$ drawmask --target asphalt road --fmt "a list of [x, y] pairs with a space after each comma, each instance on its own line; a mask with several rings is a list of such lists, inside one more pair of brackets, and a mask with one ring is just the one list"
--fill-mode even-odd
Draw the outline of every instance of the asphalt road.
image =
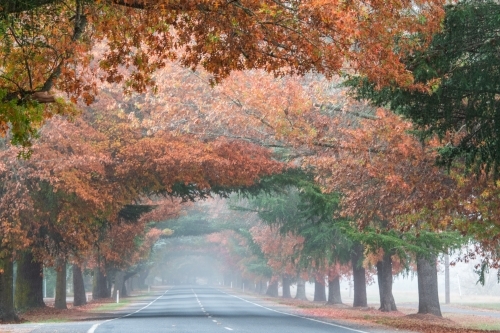
[[[31, 324], [25, 326], [26, 332], [35, 333], [74, 333], [78, 332], [87, 333], [160, 332], [202, 332], [207, 333], [248, 332], [263, 333], [267, 332], [278, 333], [316, 333], [321, 332], [346, 333], [381, 332], [357, 327], [348, 327], [342, 324], [297, 316], [278, 306], [265, 306], [257, 299], [250, 297], [229, 294], [216, 288], [200, 286], [176, 286], [141, 304], [136, 304], [118, 313], [112, 318], [106, 320], [62, 323]], [[16, 331], [22, 329], [24, 325], [18, 325]]]

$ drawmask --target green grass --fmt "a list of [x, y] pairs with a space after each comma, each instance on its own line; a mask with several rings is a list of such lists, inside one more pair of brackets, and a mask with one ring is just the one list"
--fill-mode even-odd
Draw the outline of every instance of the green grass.
[[475, 324], [467, 325], [467, 328], [474, 329], [476, 329], [488, 331], [488, 330], [492, 331], [496, 331], [500, 330], [500, 323], [486, 323], [482, 324]]
[[37, 323], [61, 323], [70, 321], [70, 319], [64, 318], [51, 318], [53, 319], [48, 319], [35, 322]]
[[131, 299], [125, 298], [124, 298], [120, 300], [120, 303], [105, 303], [93, 309], [92, 311], [99, 312], [111, 311], [123, 308], [131, 302]]
[[496, 310], [500, 311], [500, 304], [498, 303], [465, 303], [461, 304], [461, 305], [469, 307], [484, 309], [492, 310]]

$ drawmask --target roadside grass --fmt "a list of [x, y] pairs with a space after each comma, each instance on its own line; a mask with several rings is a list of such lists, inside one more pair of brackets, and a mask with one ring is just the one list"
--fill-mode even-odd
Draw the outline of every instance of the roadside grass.
[[[54, 308], [53, 300], [47, 299], [45, 302], [47, 306], [26, 311], [19, 314], [22, 323], [59, 323], [71, 321], [87, 320], [89, 318], [99, 318], [102, 316], [109, 316], [109, 314], [117, 310], [121, 310], [132, 303], [144, 301], [151, 297], [159, 295], [159, 291], [152, 288], [149, 292], [146, 290], [135, 290], [131, 296], [120, 298], [120, 303], [116, 303], [116, 301], [110, 298], [104, 299], [90, 300], [86, 305], [75, 307], [69, 301], [67, 309], [62, 310]], [[1, 328], [0, 332], [5, 333]]]
[[466, 327], [468, 328], [481, 330], [490, 331], [500, 331], [500, 323], [492, 324], [485, 323], [483, 324], [471, 324]]
[[461, 306], [471, 307], [480, 309], [495, 310], [500, 311], [500, 304], [498, 303], [462, 303]]
[[[424, 333], [459, 333], [500, 332], [500, 319], [496, 318], [461, 314], [454, 314], [446, 313], [443, 318], [432, 316], [434, 315], [420, 315], [415, 313], [415, 309], [401, 307], [400, 311], [392, 312], [379, 312], [376, 307], [372, 306], [365, 308], [353, 308], [349, 306], [334, 306], [306, 301], [300, 301], [293, 299], [279, 299], [266, 297], [265, 299], [283, 305], [294, 307], [299, 315], [316, 317], [328, 320], [333, 320], [343, 322], [347, 324], [352, 323], [374, 327], [373, 325], [381, 325], [380, 330], [384, 327], [391, 327], [398, 330], [410, 331]], [[478, 301], [478, 307], [485, 308]], [[500, 309], [500, 306], [493, 308]]]
[[51, 319], [42, 320], [35, 322], [38, 323], [62, 323], [66, 322], [71, 321], [71, 318], [49, 318]]
[[92, 312], [103, 312], [117, 310], [122, 308], [129, 304], [132, 300], [129, 298], [124, 298], [120, 300], [120, 303], [112, 302], [108, 303], [104, 303], [92, 309]]

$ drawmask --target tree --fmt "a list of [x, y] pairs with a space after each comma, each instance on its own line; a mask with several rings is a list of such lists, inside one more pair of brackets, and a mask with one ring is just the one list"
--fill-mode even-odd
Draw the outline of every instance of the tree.
[[18, 321], [19, 319], [15, 311], [13, 295], [13, 290], [12, 286], [13, 278], [13, 264], [10, 258], [2, 258], [2, 272], [0, 275], [0, 317], [3, 322]]
[[[209, 4], [204, 1], [194, 1], [181, 4], [169, 1], [91, 1], [75, 0], [64, 3], [53, 0], [22, 1], [2, 0], [0, 5], [2, 9], [0, 51], [3, 57], [2, 74], [0, 82], [2, 105], [1, 133], [7, 133], [8, 124], [14, 124], [12, 131], [18, 143], [29, 145], [39, 125], [56, 112], [40, 104], [55, 101], [49, 91], [54, 88], [69, 95], [74, 100], [81, 97], [89, 104], [94, 99], [99, 81], [124, 82], [127, 90], [142, 92], [154, 84], [152, 73], [173, 58], [179, 58], [183, 66], [194, 68], [201, 66], [214, 75], [212, 80], [218, 81], [234, 70], [261, 68], [276, 75], [288, 73], [299, 74], [314, 71], [330, 76], [341, 71], [346, 62], [353, 68], [384, 84], [395, 81], [403, 85], [411, 85], [412, 79], [401, 63], [399, 53], [415, 48], [414, 35], [429, 37], [438, 30], [443, 11], [441, 1], [427, 1], [419, 3], [419, 14], [414, 14], [412, 6], [404, 1], [394, 0], [388, 4], [355, 2], [344, 4], [314, 0], [295, 2], [258, 1], [250, 0], [234, 2], [216, 1]], [[68, 109], [62, 108], [57, 113], [68, 114]], [[130, 68], [129, 73], [123, 73], [122, 68]]]
[[499, 113], [497, 94], [500, 90], [500, 82], [498, 78], [498, 55], [499, 47], [496, 32], [500, 24], [498, 17], [500, 6], [492, 1], [461, 1], [456, 4], [447, 6], [442, 31], [434, 36], [430, 45], [423, 51], [409, 54], [404, 58], [405, 67], [412, 72], [417, 83], [431, 88], [421, 91], [396, 87], [389, 87], [379, 90], [376, 83], [369, 80], [355, 79], [351, 83], [360, 97], [368, 98], [376, 104], [388, 106], [392, 110], [410, 119], [414, 123], [423, 139], [437, 134], [441, 139], [439, 162], [451, 168], [453, 161], [464, 161], [468, 171], [473, 171], [478, 174], [491, 172], [494, 178], [498, 177], [500, 156], [499, 149], [500, 140], [498, 123]]
[[32, 251], [26, 249], [19, 257], [17, 261], [17, 271], [15, 285], [15, 306], [18, 311], [22, 311], [45, 306], [43, 299], [43, 263], [34, 258]]
[[[255, 146], [224, 141], [200, 145], [193, 137], [187, 142], [169, 135], [142, 138], [142, 131], [126, 123], [127, 118], [116, 114], [114, 118], [110, 112], [104, 121], [97, 112], [71, 123], [67, 123], [56, 117], [44, 126], [41, 138], [32, 148], [32, 159], [20, 161], [17, 157], [18, 148], [9, 147], [1, 152], [3, 193], [1, 203], [6, 209], [1, 218], [3, 244], [2, 255], [9, 259], [13, 250], [21, 251], [29, 246], [38, 261], [45, 260], [51, 261], [58, 254], [81, 256], [92, 252], [103, 233], [117, 229], [118, 214], [123, 206], [146, 195], [172, 195], [190, 199], [206, 196], [211, 192], [224, 192], [223, 188], [238, 187], [252, 184], [259, 178], [254, 172], [280, 170], [279, 164], [270, 160], [267, 153]], [[138, 163], [136, 152], [129, 146], [133, 146], [144, 154], [152, 154], [147, 158], [143, 155]], [[137, 183], [139, 171], [147, 173]], [[158, 163], [159, 168], [152, 167], [151, 162]], [[230, 170], [234, 166], [240, 166], [237, 171]], [[170, 154], [165, 153], [168, 147], [170, 141]], [[148, 172], [146, 165], [152, 168]]]
[[84, 286], [83, 275], [81, 267], [76, 263], [73, 263], [72, 266], [73, 283], [74, 297], [73, 306], [79, 306], [86, 305], [87, 303], [87, 299], [85, 290]]

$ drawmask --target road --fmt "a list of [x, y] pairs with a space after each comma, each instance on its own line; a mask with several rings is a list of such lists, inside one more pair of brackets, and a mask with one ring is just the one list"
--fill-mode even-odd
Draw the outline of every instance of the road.
[[[381, 332], [380, 330], [373, 330], [357, 327], [348, 327], [344, 325], [295, 315], [276, 305], [267, 306], [252, 297], [229, 294], [222, 290], [215, 288], [203, 286], [177, 286], [169, 289], [144, 303], [129, 307], [108, 320], [61, 323], [29, 324], [16, 325], [14, 332], [47, 333], [51, 332], [66, 333], [82, 333], [165, 332], [201, 332], [208, 333], [249, 332], [262, 333], [266, 332], [279, 333], [317, 333], [321, 332], [348, 333]], [[392, 332], [385, 328], [383, 332]]]

